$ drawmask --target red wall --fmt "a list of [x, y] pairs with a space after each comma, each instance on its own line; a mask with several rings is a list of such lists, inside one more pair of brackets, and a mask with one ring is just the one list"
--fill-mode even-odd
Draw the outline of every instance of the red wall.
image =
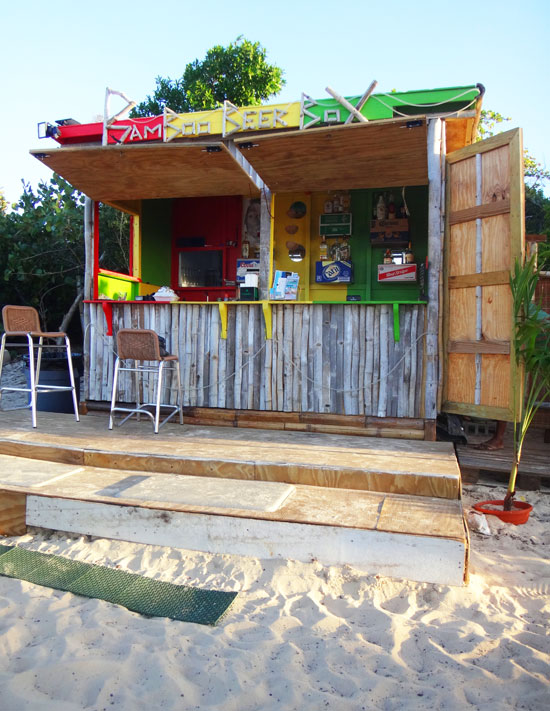
[[204, 301], [208, 295], [210, 300], [236, 296], [236, 287], [202, 288], [178, 288], [178, 249], [175, 242], [179, 238], [204, 237], [206, 246], [223, 247], [225, 251], [225, 278], [234, 282], [236, 278], [236, 261], [241, 255], [242, 202], [241, 196], [220, 196], [222, 197], [182, 198], [174, 200], [172, 218], [172, 288], [179, 294], [181, 299], [188, 301]]

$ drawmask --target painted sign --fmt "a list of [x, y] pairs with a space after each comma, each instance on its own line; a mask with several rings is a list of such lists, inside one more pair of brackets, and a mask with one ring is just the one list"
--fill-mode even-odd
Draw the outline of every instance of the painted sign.
[[[123, 144], [152, 141], [170, 142], [174, 139], [217, 135], [226, 137], [236, 133], [294, 128], [304, 129], [348, 123], [358, 119], [357, 111], [368, 120], [372, 120], [429, 113], [431, 108], [440, 112], [463, 110], [473, 107], [480, 94], [479, 86], [469, 86], [414, 92], [396, 92], [370, 95], [364, 104], [361, 95], [315, 100], [303, 93], [301, 101], [281, 104], [236, 107], [227, 100], [222, 107], [213, 110], [178, 114], [166, 108], [163, 116], [113, 121], [107, 128], [107, 139], [109, 144]], [[101, 140], [104, 123], [68, 125], [59, 121], [51, 137], [63, 144]]]
[[164, 132], [163, 128], [164, 120], [165, 119], [161, 116], [147, 118], [127, 119], [113, 123], [107, 130], [107, 140], [108, 144], [125, 144], [148, 141], [160, 141], [164, 139]]
[[165, 116], [165, 136], [164, 140], [168, 142], [177, 138], [183, 138], [219, 135], [226, 137], [236, 133], [260, 130], [275, 130], [283, 128], [298, 127], [300, 122], [300, 102], [285, 104], [258, 106], [236, 107], [229, 102], [225, 102], [223, 108], [201, 112], [194, 112], [186, 114], [177, 114], [167, 110]]

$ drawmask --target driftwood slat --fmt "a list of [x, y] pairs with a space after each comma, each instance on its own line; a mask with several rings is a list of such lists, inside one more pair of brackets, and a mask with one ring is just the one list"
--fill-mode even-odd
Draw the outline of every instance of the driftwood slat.
[[[233, 304], [227, 308], [227, 339], [222, 339], [219, 311], [214, 304], [129, 304], [113, 302], [113, 334], [121, 328], [151, 328], [166, 338], [168, 350], [180, 356], [183, 396], [185, 407], [226, 408], [250, 412], [323, 413], [352, 417], [407, 418], [420, 417], [423, 386], [422, 366], [426, 307], [422, 305], [400, 305], [400, 341], [394, 342], [392, 305], [362, 305], [281, 303], [272, 305], [273, 339], [266, 339], [263, 316], [259, 305]], [[110, 401], [115, 339], [106, 335], [105, 318], [100, 304], [87, 304], [90, 325], [89, 378], [83, 385], [91, 400]], [[130, 376], [121, 378], [118, 399], [123, 402], [133, 402], [136, 394], [134, 379]], [[165, 397], [176, 403], [176, 379], [171, 375], [166, 379]], [[142, 400], [152, 400], [154, 379], [146, 377]]]

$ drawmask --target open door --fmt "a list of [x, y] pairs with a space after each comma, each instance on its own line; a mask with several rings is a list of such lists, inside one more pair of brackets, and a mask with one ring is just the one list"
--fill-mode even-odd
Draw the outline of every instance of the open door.
[[443, 411], [484, 418], [511, 421], [520, 398], [521, 379], [516, 371], [512, 336], [513, 322], [512, 299], [509, 283], [510, 273], [516, 258], [522, 258], [524, 247], [524, 198], [522, 129], [515, 129], [461, 149], [447, 155], [447, 185], [446, 230], [444, 261], [444, 348]]

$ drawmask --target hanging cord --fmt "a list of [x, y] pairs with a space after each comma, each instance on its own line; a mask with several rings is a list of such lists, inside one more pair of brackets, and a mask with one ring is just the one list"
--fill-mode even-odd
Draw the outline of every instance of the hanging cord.
[[[374, 95], [373, 97], [389, 110], [405, 118], [411, 118], [411, 114], [404, 113], [400, 111], [395, 107], [383, 101], [378, 95]], [[440, 118], [444, 118], [456, 115], [468, 109], [476, 103], [477, 99], [474, 99], [463, 107], [457, 110], [451, 111], [447, 113], [436, 115]], [[437, 106], [448, 102], [449, 100], [436, 104], [429, 104], [425, 105], [417, 104], [410, 104], [407, 102], [403, 102], [410, 106], [421, 108]], [[383, 94], [386, 96], [391, 97], [391, 95]], [[461, 97], [455, 97], [456, 99]]]
[[[456, 101], [470, 93], [473, 89], [468, 89], [463, 92], [449, 99], [446, 99], [440, 102], [423, 104], [409, 102], [404, 99], [400, 98], [397, 94], [391, 94], [385, 93], [373, 95], [374, 98], [379, 98], [381, 95], [398, 101], [402, 104], [408, 106], [422, 108], [438, 106], [448, 103], [452, 101]], [[476, 99], [473, 99], [471, 103], [475, 103]]]
[[349, 393], [357, 393], [365, 390], [383, 381], [388, 379], [391, 374], [399, 367], [410, 351], [411, 353], [414, 347], [415, 348], [419, 340], [425, 336], [428, 332], [424, 332], [418, 336], [414, 343], [409, 346], [405, 351], [402, 356], [388, 372], [386, 378], [380, 378], [377, 380], [372, 380], [369, 384], [358, 387], [360, 388], [346, 389], [329, 387], [318, 385], [316, 380], [304, 374], [292, 358], [287, 358], [285, 351], [284, 343], [274, 339], [274, 342], [282, 346], [283, 352], [283, 359], [288, 360], [299, 374], [300, 374], [301, 378], [313, 383], [324, 390], [328, 390], [332, 392], [344, 394]]

